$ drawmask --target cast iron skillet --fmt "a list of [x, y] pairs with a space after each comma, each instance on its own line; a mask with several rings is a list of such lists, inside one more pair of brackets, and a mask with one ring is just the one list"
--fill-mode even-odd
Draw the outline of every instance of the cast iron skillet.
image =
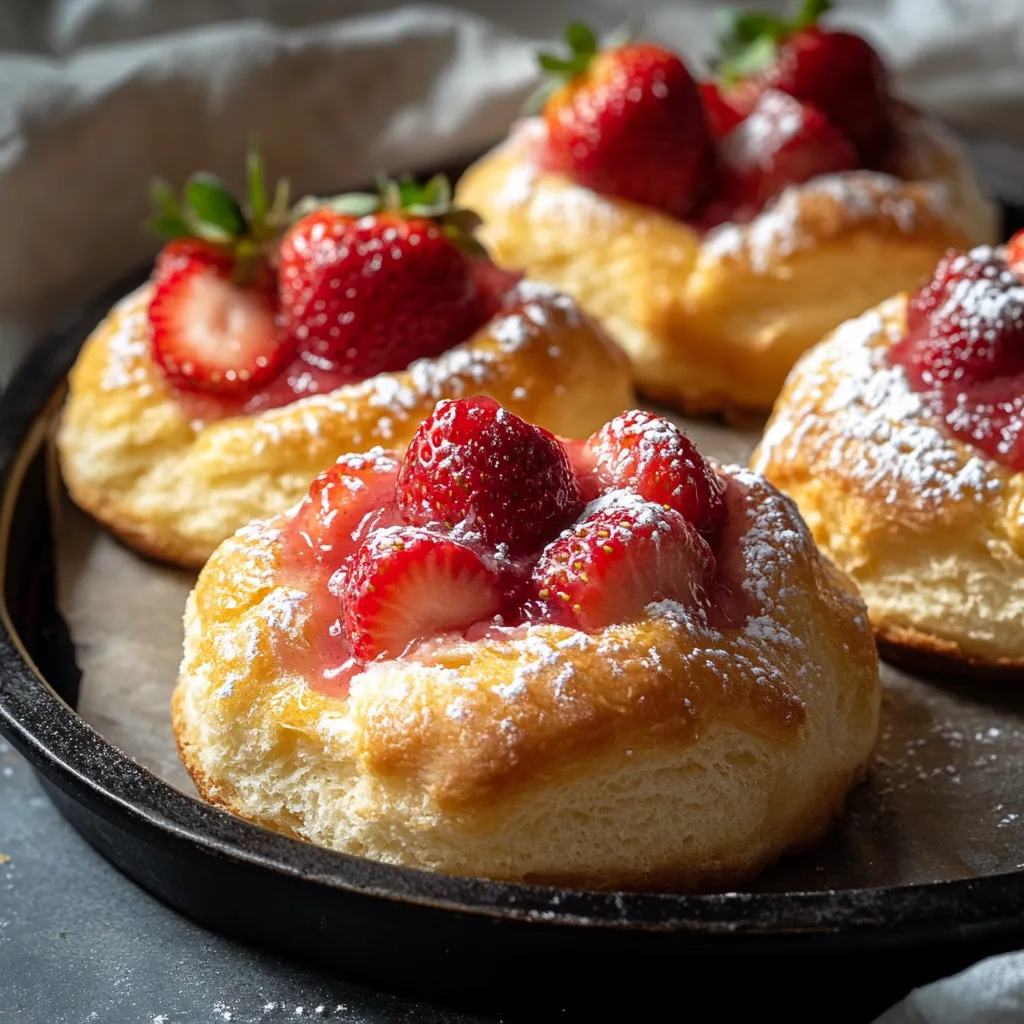
[[[43, 442], [47, 423], [62, 395], [62, 383], [87, 333], [116, 299], [139, 281], [140, 274], [112, 289], [37, 346], [0, 402], [0, 729], [37, 770], [55, 804], [89, 842], [137, 882], [175, 907], [217, 929], [327, 964], [355, 979], [479, 1009], [523, 1011], [534, 1020], [559, 1007], [591, 1016], [628, 1008], [631, 1015], [670, 999], [679, 1007], [713, 985], [717, 1008], [765, 1007], [784, 990], [795, 1009], [801, 997], [836, 983], [845, 993], [838, 1008], [830, 999], [830, 1020], [864, 1020], [915, 985], [998, 951], [1024, 944], [1024, 872], [917, 886], [820, 892], [690, 895], [574, 892], [445, 876], [377, 863], [315, 847], [261, 829], [176, 791], [98, 736], [74, 711], [79, 677], [65, 629], [55, 609]], [[794, 973], [791, 956], [803, 961]]]

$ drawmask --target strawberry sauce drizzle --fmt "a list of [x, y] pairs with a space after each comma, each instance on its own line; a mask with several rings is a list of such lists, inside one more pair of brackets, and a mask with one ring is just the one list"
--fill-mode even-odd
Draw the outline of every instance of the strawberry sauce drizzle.
[[174, 388], [175, 395], [189, 419], [206, 423], [235, 416], [250, 415], [285, 406], [312, 395], [328, 393], [344, 385], [358, 382], [360, 378], [338, 372], [311, 354], [303, 353], [298, 355], [275, 377], [266, 385], [245, 395], [233, 396]]
[[355, 659], [343, 625], [342, 598], [346, 570], [363, 539], [372, 531], [401, 523], [394, 495], [398, 463], [389, 453], [376, 449], [365, 457], [348, 456], [316, 478], [309, 494], [285, 533], [281, 553], [281, 584], [306, 592], [309, 615], [302, 643], [289, 639], [278, 652], [284, 669], [306, 677], [315, 688], [333, 697], [347, 696], [350, 679], [365, 667]]

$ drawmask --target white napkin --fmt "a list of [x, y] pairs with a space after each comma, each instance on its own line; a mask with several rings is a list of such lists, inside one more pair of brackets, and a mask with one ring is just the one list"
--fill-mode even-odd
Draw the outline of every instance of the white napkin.
[[984, 960], [963, 972], [915, 990], [904, 1000], [877, 1019], [873, 1024], [1020, 1024], [1024, 1019], [1024, 953], [1012, 953]]
[[[32, 334], [144, 259], [154, 247], [138, 230], [147, 210], [146, 183], [155, 172], [179, 182], [196, 168], [207, 168], [239, 187], [246, 143], [258, 137], [271, 174], [288, 174], [298, 192], [339, 189], [367, 181], [379, 170], [425, 169], [469, 157], [501, 137], [533, 83], [537, 42], [554, 38], [568, 17], [583, 17], [602, 32], [643, 14], [646, 35], [673, 43], [699, 68], [712, 43], [713, 0], [514, 0], [485, 0], [413, 5], [357, 0], [38, 0], [0, 5], [0, 387]], [[1004, 196], [1024, 199], [1024, 175], [1016, 146], [1024, 148], [1024, 0], [847, 0], [835, 18], [874, 40], [894, 70], [902, 93], [980, 143], [977, 153]], [[965, 974], [917, 991], [879, 1023], [984, 1024], [1024, 1019], [1024, 960], [1016, 956], [982, 963]], [[753, 6], [784, 10], [782, 1]]]

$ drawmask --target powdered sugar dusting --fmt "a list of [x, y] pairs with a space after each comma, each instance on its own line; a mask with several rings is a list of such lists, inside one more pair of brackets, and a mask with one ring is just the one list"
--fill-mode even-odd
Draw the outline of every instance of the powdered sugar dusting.
[[788, 401], [779, 406], [763, 438], [756, 467], [762, 469], [771, 461], [789, 461], [805, 458], [804, 444], [823, 445], [815, 464], [844, 477], [864, 482], [865, 487], [893, 502], [904, 488], [909, 488], [918, 502], [937, 508], [949, 500], [983, 499], [984, 494], [1002, 487], [1001, 477], [992, 475], [990, 460], [971, 454], [949, 437], [912, 389], [903, 369], [886, 361], [887, 342], [896, 342], [902, 331], [902, 299], [898, 298], [841, 326], [831, 338], [806, 355], [794, 373]]
[[149, 291], [144, 287], [126, 296], [117, 303], [111, 312], [111, 317], [120, 317], [117, 329], [109, 333], [107, 339], [108, 357], [100, 383], [100, 388], [106, 392], [131, 388], [144, 395], [152, 392], [152, 386], [147, 383], [150, 358], [149, 328], [147, 315]]
[[876, 220], [888, 221], [905, 234], [914, 232], [923, 210], [931, 217], [953, 220], [950, 189], [941, 183], [918, 183], [911, 195], [905, 182], [893, 176], [869, 171], [855, 171], [820, 176], [802, 184], [788, 187], [749, 224], [725, 224], [708, 233], [701, 251], [701, 261], [715, 261], [747, 255], [755, 272], [766, 273], [778, 258], [814, 248], [821, 240], [805, 227], [807, 199], [817, 197], [833, 200], [840, 215], [836, 222], [837, 230], [843, 230]]

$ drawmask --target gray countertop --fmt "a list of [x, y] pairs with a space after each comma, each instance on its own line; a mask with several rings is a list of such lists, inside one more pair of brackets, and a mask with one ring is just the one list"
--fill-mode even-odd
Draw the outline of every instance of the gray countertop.
[[151, 897], [98, 855], [55, 810], [27, 763], [0, 738], [0, 1021], [4, 1024], [200, 1024], [268, 1024], [285, 1021], [341, 1021], [362, 1024], [397, 1024], [401, 1022], [463, 1024], [484, 1020], [376, 994], [325, 973], [214, 934]]

